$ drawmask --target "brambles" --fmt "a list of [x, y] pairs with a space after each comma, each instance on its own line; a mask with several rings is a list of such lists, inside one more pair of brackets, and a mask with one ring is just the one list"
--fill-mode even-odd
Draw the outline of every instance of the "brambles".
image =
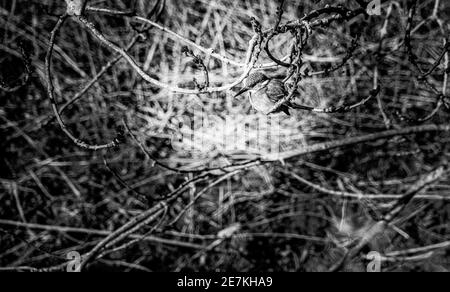
[[[27, 84], [32, 73], [31, 61], [30, 60], [28, 53], [27, 53], [23, 43], [19, 42], [20, 55], [24, 71], [23, 76], [12, 82], [7, 82], [3, 79], [5, 78], [0, 78], [0, 90], [2, 90], [8, 92], [13, 92], [18, 90]], [[5, 70], [3, 73], [7, 72]]]
[[[122, 264], [119, 269], [151, 270], [162, 266], [169, 270], [364, 270], [373, 248], [380, 255], [381, 269], [406, 270], [417, 268], [437, 255], [428, 252], [448, 249], [448, 197], [449, 117], [448, 76], [449, 72], [448, 1], [346, 1], [341, 6], [332, 1], [217, 1], [117, 1], [65, 1], [61, 7], [36, 9], [27, 1], [22, 0], [14, 10], [8, 1], [0, 2], [0, 37], [4, 38], [0, 63], [12, 60], [25, 69], [21, 84], [2, 84], [0, 109], [2, 158], [0, 209], [0, 228], [5, 229], [0, 244], [0, 262], [3, 267], [51, 271], [67, 269], [66, 252], [75, 251], [80, 255], [81, 271]], [[260, 70], [284, 83], [288, 93], [265, 116], [255, 112], [246, 99], [232, 100], [235, 90], [250, 73]], [[274, 114], [289, 101], [300, 106], [287, 117]], [[33, 52], [22, 54], [17, 41], [21, 37], [32, 43]], [[401, 256], [411, 252], [422, 260], [416, 263]], [[406, 260], [398, 267], [395, 258]], [[17, 85], [21, 90], [4, 90]]]

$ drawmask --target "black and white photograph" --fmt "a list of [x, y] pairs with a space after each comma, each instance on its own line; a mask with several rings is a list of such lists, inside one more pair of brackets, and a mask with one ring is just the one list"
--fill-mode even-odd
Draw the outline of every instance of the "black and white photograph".
[[284, 283], [278, 272], [450, 272], [450, 0], [13, 0], [0, 0], [0, 272], [18, 273], [125, 272], [170, 272], [171, 280], [164, 280], [166, 288], [266, 288]]

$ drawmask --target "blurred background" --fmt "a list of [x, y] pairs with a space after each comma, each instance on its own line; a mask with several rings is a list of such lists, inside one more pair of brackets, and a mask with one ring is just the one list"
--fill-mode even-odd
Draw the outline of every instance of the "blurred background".
[[[274, 150], [273, 140], [260, 139], [260, 125], [274, 124], [267, 131], [277, 137], [276, 151], [283, 152], [318, 143], [420, 124], [420, 118], [427, 117], [425, 123], [448, 124], [450, 114], [446, 97], [440, 100], [429, 84], [440, 92], [448, 92], [444, 71], [449, 62], [447, 54], [426, 82], [420, 82], [404, 45], [410, 1], [382, 1], [381, 15], [364, 16], [314, 29], [303, 54], [305, 65], [313, 73], [341, 63], [357, 34], [358, 47], [342, 68], [329, 74], [319, 74], [300, 80], [305, 93], [296, 99], [301, 103], [316, 107], [336, 106], [357, 102], [368, 96], [375, 83], [380, 84], [380, 94], [362, 106], [345, 113], [326, 114], [292, 110], [290, 117], [282, 113], [268, 117], [252, 109], [247, 97], [232, 98], [239, 87], [217, 93], [190, 95], [174, 93], [148, 84], [123, 60], [102, 45], [77, 21], [67, 19], [56, 38], [52, 68], [56, 99], [60, 106], [79, 96], [61, 116], [74, 136], [93, 144], [108, 143], [123, 129], [125, 119], [136, 139], [125, 133], [119, 146], [109, 150], [88, 151], [72, 143], [54, 120], [50, 102], [46, 93], [45, 58], [52, 28], [66, 8], [64, 1], [0, 0], [0, 149], [0, 266], [12, 269], [20, 267], [43, 268], [64, 262], [69, 251], [87, 252], [106, 236], [152, 205], [144, 198], [159, 198], [169, 193], [194, 176], [168, 170], [154, 163], [144, 149], [160, 162], [175, 168], [189, 169], [225, 165], [255, 159]], [[91, 270], [125, 271], [325, 271], [336, 262], [355, 241], [362, 237], [374, 221], [374, 214], [382, 213], [393, 200], [379, 194], [401, 194], [421, 176], [448, 159], [450, 134], [426, 133], [421, 135], [377, 141], [253, 167], [216, 181], [210, 180], [193, 184], [173, 203], [160, 221], [135, 234], [153, 233], [133, 244], [109, 253], [90, 266]], [[152, 1], [92, 0], [87, 5], [135, 12], [194, 42], [238, 62], [243, 62], [253, 31], [250, 20], [254, 16], [264, 28], [272, 28], [276, 20], [277, 0], [226, 1], [156, 0]], [[385, 271], [448, 271], [450, 264], [449, 244], [450, 182], [447, 178], [435, 184], [414, 200], [396, 221], [395, 226], [373, 240], [364, 252], [376, 251], [385, 256], [381, 267]], [[150, 26], [137, 38], [141, 24], [126, 18], [88, 11], [86, 15], [108, 39], [125, 48], [149, 75], [167, 84], [191, 88], [205, 79], [202, 71], [182, 50], [187, 45], [166, 31]], [[420, 0], [413, 21], [411, 43], [419, 64], [426, 72], [441, 55], [449, 29], [450, 5], [448, 1]], [[243, 67], [223, 63], [191, 47], [208, 68], [211, 85], [230, 84], [243, 73]], [[358, 7], [357, 1], [286, 1], [282, 22], [298, 19], [316, 9], [339, 4], [351, 9]], [[270, 43], [271, 51], [279, 58], [288, 54], [292, 37], [288, 32], [275, 37]], [[283, 79], [287, 74], [286, 69], [273, 65], [264, 51], [257, 62], [267, 75]], [[368, 261], [361, 255], [344, 268], [349, 271], [365, 271]], [[399, 256], [398, 252], [437, 244], [437, 248], [418, 250], [410, 256]], [[191, 126], [200, 111], [210, 122]], [[248, 125], [248, 135], [239, 132], [241, 125]], [[229, 147], [233, 138], [239, 139], [238, 147]], [[201, 134], [203, 143], [193, 138], [193, 132]], [[82, 90], [99, 74], [88, 90]], [[344, 198], [340, 193], [354, 194]]]

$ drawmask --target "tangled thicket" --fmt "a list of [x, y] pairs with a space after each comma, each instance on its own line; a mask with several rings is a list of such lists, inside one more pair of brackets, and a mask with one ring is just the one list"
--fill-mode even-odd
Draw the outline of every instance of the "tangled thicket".
[[[450, 99], [448, 93], [450, 4], [442, 0], [402, 0], [381, 2], [380, 15], [371, 15], [369, 1], [279, 1], [269, 0], [235, 1], [124, 0], [106, 1], [0, 1], [0, 97], [0, 162], [0, 266], [10, 270], [58, 271], [66, 269], [68, 252], [82, 253], [81, 269], [167, 271], [314, 271], [365, 270], [373, 251], [379, 252], [382, 270], [448, 270], [449, 216], [450, 187], [448, 176]], [[293, 98], [303, 106], [289, 117], [276, 115], [281, 143], [275, 153], [269, 140], [259, 141], [255, 149], [228, 147], [237, 127], [245, 123], [250, 126], [241, 145], [253, 144], [259, 138], [258, 123], [268, 117], [254, 111], [245, 99], [232, 99], [233, 91], [255, 69], [285, 81], [289, 94], [275, 105], [271, 113]], [[187, 122], [200, 109], [214, 122], [193, 130]], [[190, 138], [193, 131], [201, 132], [204, 141], [183, 139], [174, 144], [174, 134]], [[226, 120], [226, 127], [216, 126]]]

